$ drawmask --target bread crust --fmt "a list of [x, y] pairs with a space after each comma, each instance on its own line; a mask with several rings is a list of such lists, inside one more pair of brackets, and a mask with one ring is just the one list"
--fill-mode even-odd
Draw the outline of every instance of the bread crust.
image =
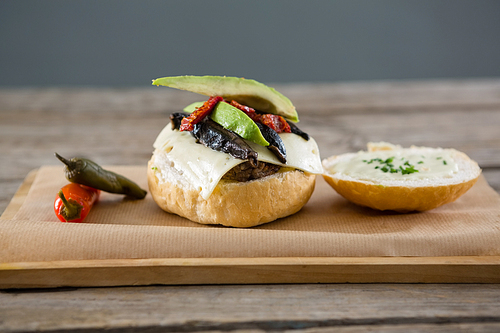
[[[379, 210], [389, 210], [404, 213], [414, 211], [424, 211], [433, 209], [456, 200], [470, 189], [477, 181], [481, 171], [478, 165], [463, 153], [456, 151], [454, 157], [460, 160], [461, 165], [468, 170], [458, 179], [448, 183], [437, 182], [433, 184], [428, 181], [422, 180], [421, 184], [402, 185], [388, 184], [383, 182], [375, 183], [369, 181], [359, 180], [344, 176], [343, 174], [331, 174], [327, 172], [328, 167], [348, 154], [333, 156], [323, 161], [325, 172], [323, 176], [330, 186], [346, 199], [356, 204]], [[371, 149], [369, 151], [382, 150], [402, 149], [398, 146], [390, 147], [386, 147]], [[425, 149], [433, 149], [431, 148], [419, 147]]]
[[[154, 157], [149, 161], [147, 176], [150, 193], [158, 206], [167, 212], [176, 214], [198, 223], [205, 224], [218, 224], [234, 227], [250, 227], [273, 221], [277, 219], [291, 215], [299, 211], [309, 200], [314, 190], [316, 175], [294, 170], [281, 172], [259, 179], [246, 182], [227, 181], [221, 180], [207, 200], [202, 198], [199, 191], [194, 188], [168, 182], [159, 182], [158, 171], [153, 168]], [[176, 172], [173, 170], [162, 170], [169, 172]]]

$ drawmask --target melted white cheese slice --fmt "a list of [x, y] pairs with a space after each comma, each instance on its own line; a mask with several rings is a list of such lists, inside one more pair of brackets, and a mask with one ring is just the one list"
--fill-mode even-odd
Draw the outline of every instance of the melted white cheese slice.
[[[208, 198], [224, 174], [237, 165], [246, 161], [234, 158], [228, 154], [216, 151], [199, 144], [190, 132], [173, 130], [169, 123], [158, 136], [153, 145], [154, 149], [165, 151], [172, 166], [190, 182], [200, 193], [204, 200]], [[307, 141], [295, 134], [283, 132], [280, 136], [285, 146], [287, 157], [287, 164], [282, 164], [268, 148], [246, 141], [258, 154], [258, 160], [274, 164], [297, 169], [314, 174], [321, 174], [323, 170], [317, 144], [312, 137]]]

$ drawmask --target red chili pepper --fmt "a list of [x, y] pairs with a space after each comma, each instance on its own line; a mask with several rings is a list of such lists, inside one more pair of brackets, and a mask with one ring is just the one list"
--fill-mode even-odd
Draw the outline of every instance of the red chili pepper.
[[193, 131], [194, 125], [203, 120], [206, 116], [210, 114], [217, 104], [218, 103], [225, 100], [220, 96], [212, 96], [200, 107], [193, 111], [189, 116], [182, 119], [180, 127], [180, 131]]
[[230, 104], [235, 107], [247, 114], [250, 118], [256, 122], [266, 125], [278, 133], [286, 132], [287, 133], [291, 133], [291, 129], [290, 126], [282, 116], [271, 114], [259, 114], [252, 108], [241, 104], [233, 100], [232, 100]]
[[82, 222], [90, 211], [93, 205], [98, 199], [100, 194], [100, 190], [74, 183], [70, 183], [61, 189], [55, 199], [54, 206], [54, 210], [59, 220], [63, 222]]

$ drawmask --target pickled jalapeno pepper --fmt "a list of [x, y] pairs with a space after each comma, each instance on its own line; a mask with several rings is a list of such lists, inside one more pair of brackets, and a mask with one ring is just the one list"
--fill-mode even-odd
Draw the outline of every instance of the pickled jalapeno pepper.
[[139, 187], [137, 184], [125, 177], [116, 173], [104, 169], [96, 163], [88, 159], [82, 158], [73, 158], [69, 160], [56, 153], [54, 154], [61, 162], [65, 164], [65, 176], [68, 181], [104, 191], [109, 193], [122, 194], [135, 199], [142, 199], [146, 196], [147, 192]]

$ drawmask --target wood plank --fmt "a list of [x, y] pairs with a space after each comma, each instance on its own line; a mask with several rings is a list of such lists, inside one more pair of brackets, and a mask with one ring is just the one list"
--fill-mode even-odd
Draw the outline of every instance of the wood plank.
[[496, 328], [500, 322], [500, 284], [476, 285], [449, 284], [445, 285], [401, 284], [304, 284], [300, 285], [273, 285], [167, 286], [64, 289], [14, 290], [0, 292], [0, 332], [33, 331], [37, 330], [50, 331], [78, 329], [82, 331], [158, 332], [163, 331], [229, 331], [238, 330], [283, 331], [292, 330], [299, 332], [324, 328], [349, 330], [350, 329], [383, 331], [390, 329], [406, 328], [409, 332], [423, 329], [444, 327], [483, 328]]
[[323, 111], [343, 113], [403, 112], [423, 112], [438, 109], [460, 108], [471, 109], [483, 107], [497, 108], [499, 104], [500, 79], [488, 79], [484, 80], [441, 80], [407, 81], [348, 82], [334, 83], [300, 83], [276, 86], [282, 92], [292, 100], [300, 113], [314, 111]]
[[8, 220], [13, 218], [24, 202], [34, 180], [36, 176], [37, 168], [28, 173], [20, 187], [18, 189], [16, 193], [13, 197], [3, 213], [0, 217], [0, 220]]
[[204, 284], [251, 284], [292, 283], [450, 283], [500, 283], [500, 256], [472, 257], [342, 257], [320, 258], [307, 257], [293, 258], [199, 258], [130, 259], [88, 260], [26, 263], [0, 263], [0, 288], [41, 288], [70, 286], [74, 287], [142, 285], [163, 284], [169, 285]]
[[[465, 106], [484, 107], [497, 107], [500, 103], [500, 79], [493, 79], [397, 81], [346, 82], [336, 83], [312, 83], [270, 84], [291, 99], [301, 113], [311, 110], [324, 111], [338, 110], [339, 112], [358, 110], [362, 112], [377, 110], [402, 109], [410, 111], [420, 107], [444, 108]], [[0, 90], [0, 109], [5, 111], [18, 110], [28, 111], [33, 110], [46, 114], [48, 110], [55, 112], [85, 112], [98, 110], [104, 108], [109, 112], [150, 112], [177, 111], [200, 96], [192, 93], [160, 87], [140, 87], [119, 89], [105, 88], [46, 88], [4, 89]]]
[[346, 323], [342, 326], [317, 327], [304, 330], [304, 332], [311, 333], [316, 333], [331, 332], [333, 330], [340, 333], [375, 332], [403, 333], [416, 332], [452, 333], [457, 332], [490, 332], [492, 333], [500, 331], [500, 323], [458, 323], [420, 324], [421, 323], [411, 324], [399, 324], [369, 325], [371, 324], [363, 325], [349, 325]]

